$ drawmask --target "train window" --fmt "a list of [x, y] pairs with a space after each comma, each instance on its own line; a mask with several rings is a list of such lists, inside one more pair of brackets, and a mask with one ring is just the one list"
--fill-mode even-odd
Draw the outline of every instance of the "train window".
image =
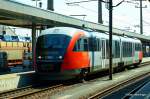
[[88, 39], [89, 43], [89, 51], [93, 51], [93, 44], [92, 46], [93, 42], [92, 44], [92, 38], [90, 38]]
[[130, 55], [130, 44], [131, 43], [127, 42], [127, 57], [131, 56]]
[[78, 51], [78, 49], [79, 45], [77, 41], [73, 49], [73, 51]]
[[92, 43], [93, 47], [93, 51], [97, 51], [97, 39], [95, 38], [94, 37]]
[[101, 49], [101, 40], [98, 38], [90, 38], [88, 39], [89, 51], [100, 51]]
[[88, 39], [86, 38], [82, 39], [84, 40], [83, 44], [84, 42], [84, 51], [88, 51], [89, 47], [88, 49]]
[[97, 51], [101, 50], [100, 49], [99, 43], [100, 43], [98, 38], [97, 40]]
[[120, 46], [119, 41], [115, 41], [115, 53], [114, 57], [117, 58], [121, 57], [120, 56]]
[[127, 55], [129, 58], [130, 54], [130, 44], [131, 43], [127, 42]]
[[44, 35], [39, 37], [37, 41], [36, 47], [38, 48], [36, 49], [40, 51], [41, 50], [58, 51], [65, 51], [67, 47], [69, 44], [71, 38], [69, 36], [57, 34], [47, 34], [49, 35]]
[[131, 43], [127, 42], [127, 47], [126, 45], [127, 49], [127, 54], [126, 52], [128, 58], [130, 55], [130, 44]]
[[107, 38], [106, 43], [106, 57], [108, 60], [109, 56], [109, 40]]
[[128, 57], [128, 46], [127, 42], [123, 42], [122, 45], [123, 43], [122, 47], [123, 45], [122, 49], [123, 47], [123, 57]]
[[89, 38], [89, 51], [97, 51], [97, 39], [95, 38]]
[[140, 44], [139, 45], [139, 51], [143, 50], [142, 49], [141, 47], [143, 46]]
[[122, 45], [123, 57], [125, 56], [125, 44], [126, 43], [122, 42]]
[[60, 34], [47, 34], [45, 35], [39, 36], [37, 40], [36, 47], [36, 56], [38, 56], [35, 58], [39, 59], [38, 57], [41, 56], [44, 58], [42, 59], [49, 59], [49, 57], [47, 56], [55, 57], [59, 55], [59, 56], [63, 56], [65, 54], [66, 50], [67, 49], [71, 39], [72, 38], [66, 35]]
[[73, 51], [80, 51], [81, 49], [80, 44], [81, 46], [81, 39], [78, 39], [76, 43], [75, 44]]
[[135, 43], [135, 51], [140, 51], [141, 49], [141, 45], [137, 43]]
[[31, 42], [31, 38], [29, 37], [24, 37], [26, 42]]
[[137, 51], [137, 44], [135, 42], [135, 51]]
[[81, 38], [79, 39], [78, 39], [74, 47], [73, 51], [88, 51], [89, 47], [88, 46], [88, 39], [86, 38]]
[[83, 38], [80, 38], [78, 41], [79, 46], [78, 44], [79, 48], [78, 46], [78, 51], [84, 51], [84, 43]]
[[97, 39], [97, 51], [101, 51], [101, 42], [100, 44], [101, 40], [99, 39]]
[[7, 41], [12, 41], [12, 39], [10, 35], [4, 35], [4, 40]]
[[129, 46], [129, 57], [132, 57], [132, 43], [130, 41]]
[[123, 45], [123, 56], [126, 57], [126, 42], [124, 42]]
[[12, 41], [19, 41], [19, 40], [18, 36], [10, 36], [12, 37]]

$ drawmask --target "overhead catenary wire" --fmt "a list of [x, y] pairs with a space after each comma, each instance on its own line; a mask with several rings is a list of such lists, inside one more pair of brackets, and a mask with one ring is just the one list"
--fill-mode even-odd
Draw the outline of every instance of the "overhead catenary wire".
[[[90, 9], [80, 5], [80, 3], [86, 3], [94, 1], [99, 1], [97, 0], [86, 0], [82, 1], [72, 2], [68, 0], [64, 0], [69, 3], [65, 3], [67, 4], [75, 4], [71, 6], [77, 6], [81, 8], [96, 14], [99, 13], [97, 11]], [[133, 26], [134, 28], [135, 24], [132, 24], [132, 23], [120, 20], [121, 21], [123, 21], [121, 22], [127, 25], [132, 26]], [[134, 20], [135, 20], [135, 18], [130, 17]], [[123, 1], [127, 3], [129, 3], [124, 0]], [[136, 1], [135, 4], [138, 4]], [[96, 15], [91, 15], [94, 16], [98, 16]], [[139, 19], [137, 18], [136, 18], [137, 21]], [[105, 17], [109, 17], [107, 16], [105, 15]], [[114, 18], [118, 20], [118, 19], [114, 17]], [[134, 0], [130, 0], [132, 1]], [[145, 21], [144, 23], [146, 23]], [[123, 15], [123, 14], [122, 13], [122, 15]], [[117, 26], [117, 25], [116, 24], [116, 26]]]
[[[84, 9], [93, 13], [96, 13], [97, 15], [98, 12], [94, 10], [87, 8], [78, 4], [74, 4], [74, 6], [77, 6]], [[65, 1], [70, 2], [69, 0], [65, 0]], [[67, 3], [66, 3], [67, 5], [69, 4]], [[96, 1], [98, 0], [94, 0]]]

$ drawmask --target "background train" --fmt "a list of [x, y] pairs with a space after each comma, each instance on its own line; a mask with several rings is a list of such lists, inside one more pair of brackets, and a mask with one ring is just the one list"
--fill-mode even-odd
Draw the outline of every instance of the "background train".
[[146, 41], [142, 41], [142, 45], [143, 57], [150, 57], [150, 42]]
[[[105, 70], [109, 68], [109, 35], [101, 32], [87, 31], [69, 27], [55, 27], [43, 31], [39, 37], [38, 37], [36, 45], [35, 68], [36, 73], [41, 76], [41, 79], [45, 79], [54, 80], [66, 79], [74, 77], [74, 76], [82, 78], [86, 75], [90, 73], [97, 72], [103, 70]], [[123, 68], [127, 66], [133, 65], [137, 66], [142, 60], [143, 55], [142, 54], [142, 45], [140, 40], [133, 38], [117, 36], [113, 35], [112, 51], [113, 53], [113, 67], [116, 68]]]
[[30, 37], [24, 37], [16, 36], [4, 35], [0, 35], [0, 67], [1, 69], [5, 67], [11, 66], [22, 65], [23, 63], [24, 58], [27, 58], [25, 57], [26, 53], [32, 52], [32, 48], [31, 39]]

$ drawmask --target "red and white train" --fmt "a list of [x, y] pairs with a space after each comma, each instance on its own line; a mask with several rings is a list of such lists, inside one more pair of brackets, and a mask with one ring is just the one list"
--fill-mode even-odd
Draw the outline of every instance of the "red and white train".
[[[55, 80], [66, 79], [71, 78], [75, 76], [80, 76], [81, 78], [88, 74], [99, 71], [109, 69], [109, 39], [108, 34], [107, 34], [100, 32], [89, 31], [68, 27], [55, 27], [43, 31], [39, 37], [38, 37], [36, 45], [36, 52], [35, 61], [36, 67], [35, 69], [37, 74], [43, 79]], [[125, 68], [126, 66], [135, 65], [135, 66], [139, 64], [142, 60], [143, 55], [142, 54], [142, 45], [140, 40], [134, 38], [124, 37], [113, 35], [112, 49], [113, 59], [113, 68]]]

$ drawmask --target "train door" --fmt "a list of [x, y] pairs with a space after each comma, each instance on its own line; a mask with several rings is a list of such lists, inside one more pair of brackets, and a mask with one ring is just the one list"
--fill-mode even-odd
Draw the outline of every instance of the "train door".
[[120, 37], [120, 61], [122, 64], [123, 60], [123, 44], [121, 43], [123, 43]]
[[101, 65], [102, 67], [101, 62], [101, 55], [102, 57], [101, 52], [102, 54], [101, 49], [101, 43], [100, 39], [95, 37], [96, 38], [93, 37], [91, 41], [92, 41], [92, 52], [91, 50], [90, 55], [91, 63], [90, 61], [92, 68], [92, 70], [95, 71], [99, 70], [101, 67], [102, 69]]
[[101, 41], [101, 57], [102, 55], [101, 60], [101, 64], [102, 68], [105, 68], [106, 66], [105, 67], [106, 63], [106, 41], [107, 40], [103, 39]]
[[100, 57], [101, 59], [101, 52], [102, 54], [101, 50], [101, 46], [100, 42], [101, 42], [99, 38], [96, 38], [94, 42], [92, 43], [95, 43], [95, 49], [94, 54], [95, 52], [94, 60], [95, 70], [98, 70], [102, 68], [101, 61]]
[[132, 52], [133, 62], [135, 62], [135, 58], [136, 60], [135, 55], [135, 43], [133, 41], [132, 46]]

